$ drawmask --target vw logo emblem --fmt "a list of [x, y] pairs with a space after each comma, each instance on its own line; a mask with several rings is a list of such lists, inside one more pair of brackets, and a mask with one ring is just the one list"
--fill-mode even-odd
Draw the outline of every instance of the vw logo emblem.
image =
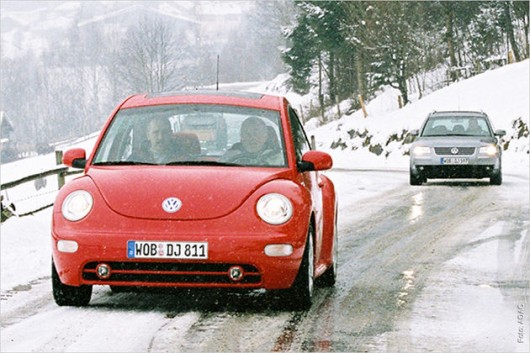
[[456, 155], [459, 151], [460, 150], [456, 147], [454, 147], [451, 149], [451, 153], [454, 155]]
[[163, 210], [168, 213], [174, 213], [178, 211], [181, 207], [183, 202], [179, 199], [175, 197], [170, 197], [168, 198], [167, 198], [163, 201], [162, 206]]

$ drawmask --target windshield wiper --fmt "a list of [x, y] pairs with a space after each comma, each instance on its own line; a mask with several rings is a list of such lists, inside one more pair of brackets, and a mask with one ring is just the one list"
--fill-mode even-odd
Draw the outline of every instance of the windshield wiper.
[[125, 165], [157, 165], [153, 163], [144, 162], [130, 161], [106, 161], [104, 162], [99, 162], [93, 163], [93, 165], [100, 166], [106, 166]]

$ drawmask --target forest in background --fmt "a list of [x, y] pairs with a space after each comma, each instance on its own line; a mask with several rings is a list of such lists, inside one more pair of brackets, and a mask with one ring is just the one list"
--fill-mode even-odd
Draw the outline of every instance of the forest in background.
[[[426, 81], [427, 73], [441, 69], [445, 74], [442, 81], [433, 83], [439, 85], [448, 84], [505, 64], [509, 61], [516, 62], [529, 57], [529, 1], [296, 1], [298, 12], [293, 25], [285, 30], [284, 34], [291, 44], [283, 53], [283, 59], [289, 67], [293, 89], [302, 94], [317, 87], [320, 108], [351, 97], [359, 103], [360, 97], [368, 98], [383, 85], [389, 85], [399, 90], [403, 106], [409, 102], [409, 92], [413, 84], [421, 99], [424, 90], [432, 91]], [[326, 118], [323, 114], [321, 119], [325, 122]]]
[[425, 79], [428, 72], [443, 70], [444, 78], [437, 85], [452, 82], [504, 64], [509, 60], [520, 61], [529, 56], [528, 33], [528, 1], [297, 1], [256, 1], [221, 44], [201, 38], [201, 30], [196, 21], [177, 21], [160, 13], [146, 12], [128, 22], [126, 27], [116, 29], [116, 23], [101, 21], [87, 22], [82, 13], [40, 53], [30, 50], [15, 59], [1, 54], [1, 109], [15, 127], [12, 138], [23, 149], [47, 152], [55, 142], [86, 135], [98, 131], [115, 105], [129, 94], [140, 92], [154, 92], [197, 88], [215, 85], [217, 61], [219, 56], [219, 80], [224, 83], [273, 79], [278, 74], [289, 72], [291, 89], [301, 94], [317, 89], [319, 100], [311, 114], [319, 116], [325, 123], [324, 108], [347, 98], [368, 99], [383, 85], [390, 85], [400, 90], [403, 104], [407, 104], [410, 89], [428, 92], [433, 89]]

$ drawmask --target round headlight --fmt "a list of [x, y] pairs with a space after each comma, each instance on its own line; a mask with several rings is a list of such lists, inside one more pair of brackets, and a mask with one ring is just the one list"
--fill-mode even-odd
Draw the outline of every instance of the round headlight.
[[92, 208], [93, 204], [93, 199], [90, 193], [86, 191], [82, 190], [78, 190], [73, 192], [66, 197], [63, 203], [62, 208], [62, 213], [65, 218], [70, 221], [77, 221], [82, 219], [89, 213]]
[[293, 208], [292, 204], [288, 198], [280, 194], [274, 193], [263, 195], [258, 201], [256, 207], [257, 212], [260, 218], [264, 221], [270, 224], [277, 225], [282, 224], [288, 221], [292, 217], [293, 213]]

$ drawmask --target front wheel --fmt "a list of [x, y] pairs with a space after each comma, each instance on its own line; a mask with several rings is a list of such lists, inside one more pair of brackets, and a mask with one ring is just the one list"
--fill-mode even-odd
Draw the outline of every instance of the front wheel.
[[500, 171], [497, 173], [495, 173], [490, 176], [490, 185], [501, 185], [502, 183], [502, 172]]
[[92, 285], [83, 285], [78, 287], [65, 285], [61, 281], [54, 264], [52, 260], [52, 284], [53, 296], [55, 301], [57, 305], [62, 306], [86, 306], [90, 302], [92, 291]]
[[335, 285], [337, 276], [338, 268], [338, 242], [337, 229], [335, 224], [335, 233], [333, 238], [332, 261], [331, 266], [318, 278], [317, 283], [320, 287], [332, 287]]
[[291, 288], [281, 291], [281, 298], [283, 305], [287, 305], [290, 310], [308, 310], [312, 305], [314, 286], [314, 260], [313, 237], [313, 227], [311, 224], [309, 228], [307, 241], [300, 267], [294, 282]]
[[411, 172], [409, 173], [410, 179], [410, 185], [420, 185], [427, 180], [420, 174], [416, 175], [415, 175]]

